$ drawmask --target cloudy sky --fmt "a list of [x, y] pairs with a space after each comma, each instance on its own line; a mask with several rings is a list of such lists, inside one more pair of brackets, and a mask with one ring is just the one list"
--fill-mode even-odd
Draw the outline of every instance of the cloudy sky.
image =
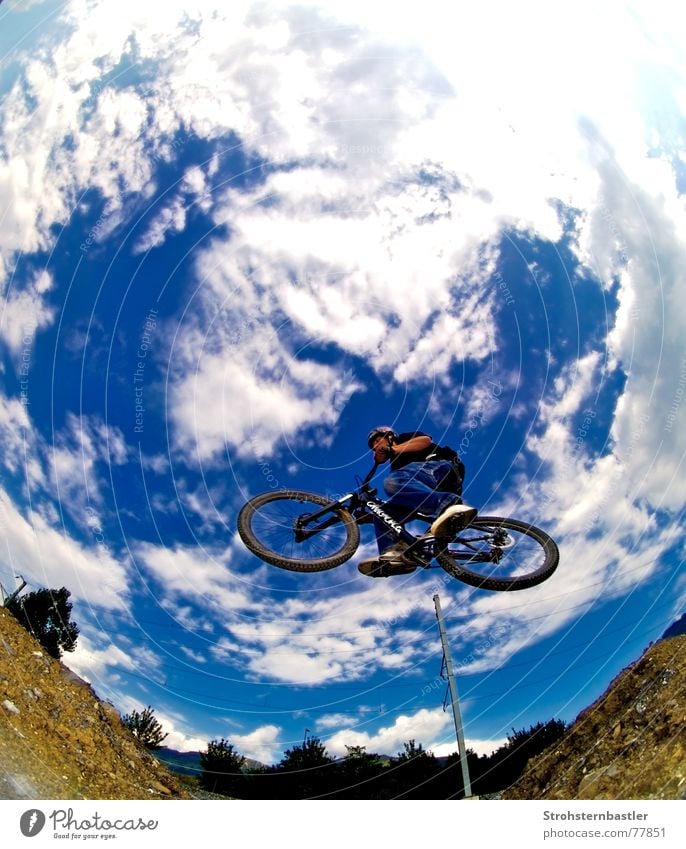
[[[168, 1], [163, 16], [132, 0], [8, 0], [0, 5], [0, 283], [2, 287], [0, 429], [0, 582], [8, 593], [23, 575], [31, 588], [68, 586], [82, 636], [67, 663], [123, 712], [152, 705], [176, 749], [203, 749], [211, 738], [228, 737], [243, 754], [271, 764], [308, 733], [320, 736], [331, 754], [342, 755], [349, 744], [392, 755], [411, 737], [439, 754], [455, 751], [432, 596], [439, 591], [455, 660], [468, 746], [489, 752], [513, 729], [554, 718], [570, 720], [683, 611], [684, 451], [685, 447], [686, 81], [681, 14], [670, 4], [457, 4], [448, 20], [441, 3], [406, 4]], [[379, 422], [424, 431], [461, 451], [468, 470], [466, 498], [484, 513], [524, 518], [545, 528], [560, 543], [561, 565], [549, 582], [523, 593], [497, 594], [467, 588], [437, 570], [377, 582], [358, 575], [356, 563], [375, 548], [367, 527], [355, 558], [332, 572], [299, 576], [263, 564], [245, 550], [236, 533], [236, 513], [247, 498], [274, 485], [341, 493], [370, 468], [365, 433]]]

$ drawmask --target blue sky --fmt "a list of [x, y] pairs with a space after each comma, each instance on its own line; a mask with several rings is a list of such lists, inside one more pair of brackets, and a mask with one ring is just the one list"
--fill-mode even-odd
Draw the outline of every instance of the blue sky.
[[[453, 27], [435, 26], [440, 9], [429, 2], [422, 16], [380, 4], [231, 4], [170, 2], [163, 21], [138, 4], [105, 1], [2, 3], [0, 157], [2, 317], [0, 583], [10, 592], [22, 574], [31, 588], [66, 585], [72, 592], [80, 646], [65, 661], [123, 712], [152, 705], [176, 749], [203, 749], [210, 739], [226, 737], [245, 755], [272, 764], [309, 729], [337, 756], [350, 744], [394, 755], [410, 737], [439, 754], [455, 751], [432, 598], [439, 591], [457, 668], [467, 744], [484, 753], [498, 746], [512, 729], [555, 717], [570, 720], [683, 611], [684, 395], [684, 151], [686, 74], [677, 12], [618, 3], [569, 11], [516, 5], [454, 11]], [[365, 433], [378, 422], [424, 431], [461, 450], [468, 469], [466, 497], [484, 513], [528, 518], [559, 540], [562, 564], [549, 582], [523, 593], [495, 595], [460, 585], [437, 570], [382, 582], [363, 578], [355, 565], [375, 547], [367, 528], [356, 557], [332, 572], [300, 576], [261, 563], [245, 550], [234, 529], [241, 503], [273, 484], [339, 494], [370, 468]]]

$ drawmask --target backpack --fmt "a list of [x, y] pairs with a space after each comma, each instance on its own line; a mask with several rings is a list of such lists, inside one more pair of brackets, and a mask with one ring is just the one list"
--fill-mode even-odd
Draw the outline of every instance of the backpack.
[[458, 453], [453, 449], [448, 446], [437, 446], [431, 456], [443, 460], [450, 460], [452, 467], [450, 472], [442, 479], [437, 487], [438, 491], [445, 491], [454, 493], [460, 496], [462, 495], [463, 485], [466, 469]]

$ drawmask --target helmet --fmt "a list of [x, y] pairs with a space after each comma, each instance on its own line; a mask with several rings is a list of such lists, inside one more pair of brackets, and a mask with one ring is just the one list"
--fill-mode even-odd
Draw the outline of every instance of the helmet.
[[371, 449], [375, 440], [380, 436], [385, 434], [389, 434], [395, 437], [397, 434], [392, 427], [385, 425], [379, 425], [371, 430], [368, 435], [368, 447]]

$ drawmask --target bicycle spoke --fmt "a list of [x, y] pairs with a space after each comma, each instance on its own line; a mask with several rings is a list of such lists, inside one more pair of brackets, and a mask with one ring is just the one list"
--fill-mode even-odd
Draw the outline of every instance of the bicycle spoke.
[[[239, 516], [239, 530], [244, 541], [253, 552], [274, 565], [297, 571], [317, 571], [338, 565], [351, 557], [359, 542], [359, 533], [351, 515], [337, 504], [335, 510], [322, 496], [296, 491], [281, 491], [255, 497], [244, 507]], [[308, 517], [315, 514], [319, 517], [308, 527]]]

